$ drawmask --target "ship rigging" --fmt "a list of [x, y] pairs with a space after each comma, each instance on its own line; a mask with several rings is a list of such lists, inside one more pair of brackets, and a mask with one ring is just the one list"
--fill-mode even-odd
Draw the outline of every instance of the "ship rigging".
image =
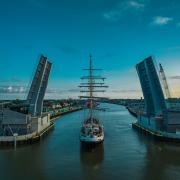
[[102, 97], [95, 96], [94, 93], [103, 92], [105, 92], [104, 88], [105, 88], [109, 87], [105, 85], [104, 80], [107, 79], [98, 75], [95, 75], [94, 71], [100, 71], [103, 69], [95, 69], [93, 66], [92, 60], [92, 56], [90, 54], [89, 68], [84, 70], [89, 72], [88, 76], [84, 76], [80, 79], [85, 80], [87, 81], [82, 83], [81, 82], [80, 88], [86, 88], [82, 90], [79, 92], [86, 93], [88, 94], [85, 96], [80, 96], [81, 99], [86, 99], [87, 101], [87, 106], [86, 106], [89, 111], [89, 115], [88, 116], [83, 122], [80, 132], [80, 141], [83, 143], [99, 143], [103, 141], [104, 139], [104, 131], [103, 127], [100, 122], [98, 118], [95, 117], [95, 110], [104, 110], [100, 108], [99, 109], [97, 101], [100, 99], [102, 99]]

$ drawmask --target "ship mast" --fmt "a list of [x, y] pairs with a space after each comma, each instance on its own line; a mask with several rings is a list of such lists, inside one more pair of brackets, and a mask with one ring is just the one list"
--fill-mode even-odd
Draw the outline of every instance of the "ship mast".
[[81, 96], [79, 97], [85, 99], [89, 100], [90, 104], [89, 108], [90, 112], [90, 118], [92, 123], [93, 119], [93, 110], [95, 109], [94, 106], [94, 100], [101, 99], [104, 97], [95, 97], [93, 93], [96, 92], [105, 92], [105, 90], [99, 89], [101, 90], [96, 90], [96, 88], [106, 88], [109, 86], [105, 86], [104, 83], [105, 82], [96, 82], [96, 80], [100, 80], [104, 81], [106, 79], [103, 77], [94, 75], [94, 71], [100, 71], [103, 69], [97, 69], [93, 68], [92, 55], [90, 55], [89, 66], [89, 68], [88, 69], [84, 69], [84, 70], [89, 71], [89, 75], [88, 76], [84, 76], [80, 79], [84, 80], [88, 80], [87, 81], [86, 83], [81, 83], [80, 88], [87, 88], [87, 90], [82, 90], [79, 92], [89, 93], [89, 95], [87, 96]]
[[90, 118], [92, 122], [92, 118], [93, 106], [93, 88], [94, 90], [93, 83], [93, 75], [92, 77], [93, 73], [93, 72], [92, 68], [93, 70], [92, 62], [92, 55], [90, 55], [90, 70], [89, 71], [90, 75], [89, 73], [90, 77], [90, 81], [89, 79], [90, 83], [89, 81], [90, 85], [90, 88], [89, 86], [90, 94], [89, 92], [90, 98]]

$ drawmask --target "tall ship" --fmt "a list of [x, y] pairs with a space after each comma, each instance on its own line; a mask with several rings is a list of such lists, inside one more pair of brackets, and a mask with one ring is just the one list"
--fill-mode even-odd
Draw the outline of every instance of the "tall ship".
[[89, 144], [97, 144], [103, 142], [104, 138], [104, 129], [99, 119], [96, 115], [96, 111], [100, 110], [101, 111], [105, 109], [99, 108], [99, 105], [98, 100], [102, 99], [104, 97], [100, 97], [93, 95], [96, 93], [101, 92], [105, 92], [105, 88], [109, 87], [105, 85], [104, 84], [104, 80], [107, 78], [102, 77], [99, 75], [95, 75], [95, 71], [100, 71], [103, 69], [95, 69], [93, 66], [92, 57], [90, 54], [89, 67], [89, 68], [83, 70], [88, 71], [88, 75], [81, 78], [84, 82], [81, 83], [79, 87], [83, 89], [79, 92], [86, 93], [86, 95], [80, 96], [81, 99], [85, 99], [86, 100], [86, 104], [85, 108], [87, 108], [88, 112], [88, 113], [87, 117], [83, 120], [82, 126], [80, 130], [80, 140], [82, 143]]

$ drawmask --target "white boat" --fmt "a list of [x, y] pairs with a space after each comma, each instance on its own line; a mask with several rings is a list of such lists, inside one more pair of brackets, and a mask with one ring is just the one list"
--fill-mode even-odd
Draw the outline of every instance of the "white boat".
[[93, 119], [93, 118], [91, 119], [87, 119], [87, 120], [83, 122], [83, 124], [81, 128], [80, 135], [80, 140], [81, 142], [90, 143], [99, 143], [103, 141], [104, 139], [104, 131], [103, 127], [97, 119]]
[[100, 76], [94, 76], [93, 72], [101, 69], [94, 69], [92, 65], [92, 56], [90, 56], [90, 64], [88, 69], [84, 69], [86, 70], [90, 73], [88, 74], [90, 75], [80, 78], [87, 81], [86, 83], [82, 83], [79, 87], [81, 88], [85, 88], [88, 90], [83, 90], [80, 92], [84, 92], [89, 94], [86, 96], [80, 96], [80, 98], [87, 99], [87, 106], [88, 112], [89, 110], [88, 117], [83, 121], [82, 126], [80, 132], [80, 140], [82, 143], [91, 144], [95, 144], [103, 142], [104, 138], [104, 131], [103, 127], [100, 122], [100, 120], [96, 117], [95, 112], [97, 110], [103, 110], [99, 108], [98, 107], [99, 103], [98, 105], [97, 100], [101, 97], [96, 97], [94, 96], [94, 92], [106, 92], [103, 90], [96, 90], [96, 88], [105, 88], [108, 86], [104, 86], [104, 82], [97, 82], [97, 80], [102, 80], [106, 79]]

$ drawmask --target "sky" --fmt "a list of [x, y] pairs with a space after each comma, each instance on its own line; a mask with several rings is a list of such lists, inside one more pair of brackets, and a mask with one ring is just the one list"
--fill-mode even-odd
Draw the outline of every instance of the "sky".
[[53, 64], [46, 95], [47, 99], [75, 98], [80, 95], [78, 86], [80, 82], [80, 77], [85, 73], [82, 69], [88, 66], [89, 54], [91, 53], [93, 57], [93, 62], [95, 67], [105, 69], [101, 74], [107, 78], [108, 90], [104, 95], [111, 98], [140, 98], [142, 95], [141, 89], [135, 67], [136, 64], [148, 56], [152, 55], [157, 62], [162, 64], [166, 74], [172, 97], [180, 97], [180, 0], [59, 0], [0, 0], [0, 99], [26, 99], [27, 92], [41, 54], [45, 55]]

